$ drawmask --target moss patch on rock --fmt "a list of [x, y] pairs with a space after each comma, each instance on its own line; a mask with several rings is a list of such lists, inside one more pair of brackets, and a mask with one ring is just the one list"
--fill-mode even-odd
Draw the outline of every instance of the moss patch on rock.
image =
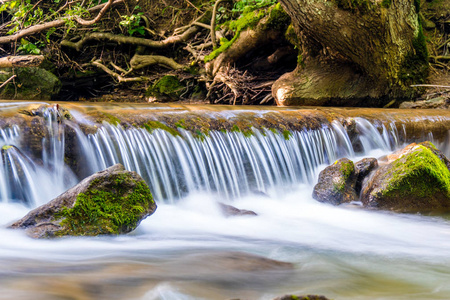
[[165, 75], [160, 79], [153, 84], [146, 92], [146, 96], [151, 96], [156, 98], [162, 101], [174, 101], [179, 100], [182, 93], [185, 89], [185, 87], [176, 76], [170, 75]]
[[[150, 191], [147, 185], [142, 182], [131, 182], [133, 179], [125, 175], [118, 175], [110, 179], [112, 183], [107, 190], [100, 190], [96, 188], [96, 182], [91, 183], [90, 187], [87, 192], [78, 194], [75, 204], [72, 208], [65, 207], [60, 214], [63, 219], [60, 224], [64, 228], [54, 234], [58, 236], [65, 235], [86, 235], [117, 234], [130, 231], [137, 227], [141, 220], [140, 215], [146, 212], [149, 206], [154, 202]], [[123, 186], [128, 186], [133, 183], [135, 187], [130, 193], [123, 190]]]
[[411, 150], [389, 164], [377, 170], [368, 182], [363, 187], [361, 200], [365, 206], [369, 207], [394, 210], [401, 212], [429, 212], [446, 211], [450, 210], [450, 172], [445, 162], [434, 152], [438, 151], [426, 145], [412, 145]]

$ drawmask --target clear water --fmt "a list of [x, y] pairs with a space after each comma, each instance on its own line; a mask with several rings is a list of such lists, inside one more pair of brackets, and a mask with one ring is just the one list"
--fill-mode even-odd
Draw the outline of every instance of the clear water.
[[[319, 170], [339, 157], [349, 156], [356, 160], [363, 157], [378, 157], [400, 146], [398, 132], [386, 126], [380, 133], [367, 119], [359, 119], [361, 151], [354, 151], [347, 135], [337, 123], [318, 131], [294, 132], [288, 141], [279, 133], [257, 131], [251, 138], [238, 133], [215, 132], [203, 142], [192, 138], [189, 132], [182, 132], [182, 137], [174, 137], [158, 130], [151, 134], [138, 129], [126, 130], [106, 124], [96, 135], [86, 136], [78, 132], [82, 155], [92, 172], [118, 162], [138, 171], [149, 181], [158, 203], [155, 214], [143, 221], [136, 231], [128, 235], [115, 237], [69, 238], [54, 240], [32, 240], [19, 231], [8, 230], [4, 227], [29, 212], [29, 206], [36, 206], [70, 186], [75, 179], [64, 165], [60, 152], [62, 140], [47, 142], [48, 149], [42, 163], [35, 162], [25, 153], [13, 148], [8, 154], [18, 170], [26, 170], [32, 179], [12, 173], [4, 162], [1, 170], [0, 237], [0, 299], [270, 299], [287, 293], [302, 294], [321, 294], [334, 299], [448, 299], [450, 294], [450, 225], [447, 218], [364, 210], [358, 204], [336, 207], [312, 200], [311, 192]], [[222, 202], [258, 213], [256, 217], [223, 217], [217, 202]], [[1, 145], [16, 145], [21, 132], [17, 131], [1, 131]], [[292, 267], [280, 266], [261, 261], [252, 255], [292, 263]], [[9, 186], [14, 178], [23, 180], [21, 188]], [[26, 191], [23, 196], [12, 197], [18, 190]], [[59, 132], [56, 124], [49, 122], [53, 132]], [[438, 145], [445, 150], [448, 146], [445, 141]]]

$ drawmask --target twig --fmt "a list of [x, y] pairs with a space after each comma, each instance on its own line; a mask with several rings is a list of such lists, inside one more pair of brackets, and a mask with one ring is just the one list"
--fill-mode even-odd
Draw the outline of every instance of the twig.
[[11, 77], [0, 85], [0, 89], [4, 87], [7, 83], [16, 77], [16, 75], [12, 75]]
[[414, 85], [409, 85], [412, 87], [429, 87], [444, 88], [449, 88], [450, 90], [450, 86], [439, 85], [425, 84], [418, 84]]
[[211, 36], [211, 40], [213, 45], [213, 49], [215, 49], [217, 48], [216, 35], [215, 31], [216, 17], [218, 6], [221, 2], [226, 1], [224, 0], [217, 0], [214, 6], [211, 19], [210, 26]]
[[203, 12], [188, 0], [185, 0], [185, 1], [199, 12], [201, 13]]
[[119, 83], [126, 82], [140, 82], [149, 80], [149, 78], [144, 77], [140, 77], [126, 78], [111, 70], [104, 65], [99, 61], [97, 60], [98, 61], [93, 61], [91, 64], [101, 69], [107, 73], [108, 74], [117, 79]]

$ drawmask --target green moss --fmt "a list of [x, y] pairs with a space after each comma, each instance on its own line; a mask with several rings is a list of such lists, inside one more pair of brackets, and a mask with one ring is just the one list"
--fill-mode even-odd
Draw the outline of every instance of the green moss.
[[382, 0], [381, 5], [381, 6], [385, 8], [389, 8], [391, 6], [392, 0]]
[[344, 180], [347, 180], [355, 171], [354, 163], [350, 160], [347, 162], [341, 161], [341, 163], [340, 172], [343, 174]]
[[419, 145], [417, 150], [412, 153], [405, 156], [406, 158], [400, 159], [396, 162], [391, 172], [391, 179], [387, 187], [383, 192], [383, 196], [392, 197], [404, 197], [411, 194], [421, 198], [427, 198], [431, 197], [437, 193], [444, 193], [446, 197], [450, 197], [450, 172], [444, 163], [431, 150], [424, 146]]
[[151, 133], [156, 129], [159, 129], [164, 130], [168, 132], [174, 136], [180, 136], [180, 133], [175, 129], [170, 127], [165, 124], [158, 121], [149, 121], [141, 126]]
[[292, 137], [292, 133], [288, 130], [284, 130], [283, 133], [283, 137], [286, 139], [284, 140], [288, 140]]
[[285, 12], [280, 3], [278, 3], [269, 8], [269, 17], [267, 21], [264, 25], [263, 30], [273, 30], [286, 31], [291, 21], [289, 15]]
[[419, 28], [417, 36], [413, 39], [412, 43], [414, 50], [406, 55], [401, 65], [400, 69], [400, 73], [399, 77], [406, 86], [413, 84], [423, 83], [428, 75], [429, 68], [428, 59], [428, 52], [426, 43], [426, 39], [422, 27], [421, 22], [419, 22]]
[[371, 0], [334, 0], [334, 1], [338, 6], [340, 8], [344, 10], [355, 11], [364, 12], [368, 10], [371, 6], [372, 5], [370, 1]]
[[2, 148], [2, 150], [8, 150], [9, 149], [14, 147], [10, 145], [4, 145]]
[[248, 127], [244, 128], [240, 127], [236, 124], [232, 126], [231, 131], [234, 132], [238, 132], [242, 133], [245, 137], [249, 137], [254, 135], [253, 131], [252, 129]]
[[[136, 182], [135, 187], [132, 192], [128, 194], [121, 189], [123, 182], [134, 180], [124, 175], [119, 175], [113, 182], [113, 187], [110, 192], [93, 189], [86, 193], [81, 193], [77, 196], [77, 200], [73, 208], [64, 207], [59, 217], [65, 218], [60, 222], [64, 229], [55, 234], [59, 236], [68, 234], [73, 235], [117, 234], [135, 228], [138, 224], [141, 216], [148, 208], [153, 201], [151, 193], [147, 185], [142, 182]], [[97, 184], [92, 181], [91, 186]]]
[[178, 128], [186, 129], [185, 123], [185, 119], [181, 119], [177, 121], [174, 125]]
[[120, 124], [121, 122], [119, 118], [117, 118], [117, 117], [105, 112], [102, 112], [103, 117], [104, 117], [109, 124], [116, 126]]
[[153, 84], [146, 92], [146, 96], [153, 96], [159, 98], [163, 97], [172, 99], [177, 101], [185, 87], [179, 80], [176, 76], [170, 75], [165, 75], [160, 79]]

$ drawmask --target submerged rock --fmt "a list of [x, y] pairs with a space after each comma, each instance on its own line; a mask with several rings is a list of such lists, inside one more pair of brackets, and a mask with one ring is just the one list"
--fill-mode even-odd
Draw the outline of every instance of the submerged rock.
[[127, 171], [120, 163], [88, 177], [50, 202], [31, 211], [24, 217], [9, 227], [26, 229], [27, 234], [35, 238], [57, 237], [69, 235], [76, 236], [94, 236], [104, 234], [120, 234], [127, 233], [135, 229], [143, 219], [152, 214], [157, 208], [146, 182], [135, 172]]
[[253, 211], [241, 209], [239, 209], [233, 206], [222, 203], [219, 203], [220, 208], [224, 216], [228, 217], [241, 216], [257, 216], [257, 214]]
[[330, 300], [326, 297], [321, 295], [286, 295], [272, 299], [275, 300]]
[[343, 158], [338, 160], [333, 164], [327, 167], [322, 171], [320, 172], [318, 182], [315, 186], [313, 192], [313, 198], [319, 201], [336, 205], [358, 200], [358, 197], [355, 191], [356, 178], [355, 171], [355, 166], [353, 162], [347, 158]]
[[421, 212], [446, 211], [450, 210], [450, 173], [449, 168], [450, 164], [447, 158], [429, 142], [418, 144], [412, 144], [393, 154], [387, 156], [386, 161], [388, 163], [384, 165], [371, 174], [369, 179], [364, 182], [361, 193], [361, 201], [365, 207], [393, 210], [400, 212]]

